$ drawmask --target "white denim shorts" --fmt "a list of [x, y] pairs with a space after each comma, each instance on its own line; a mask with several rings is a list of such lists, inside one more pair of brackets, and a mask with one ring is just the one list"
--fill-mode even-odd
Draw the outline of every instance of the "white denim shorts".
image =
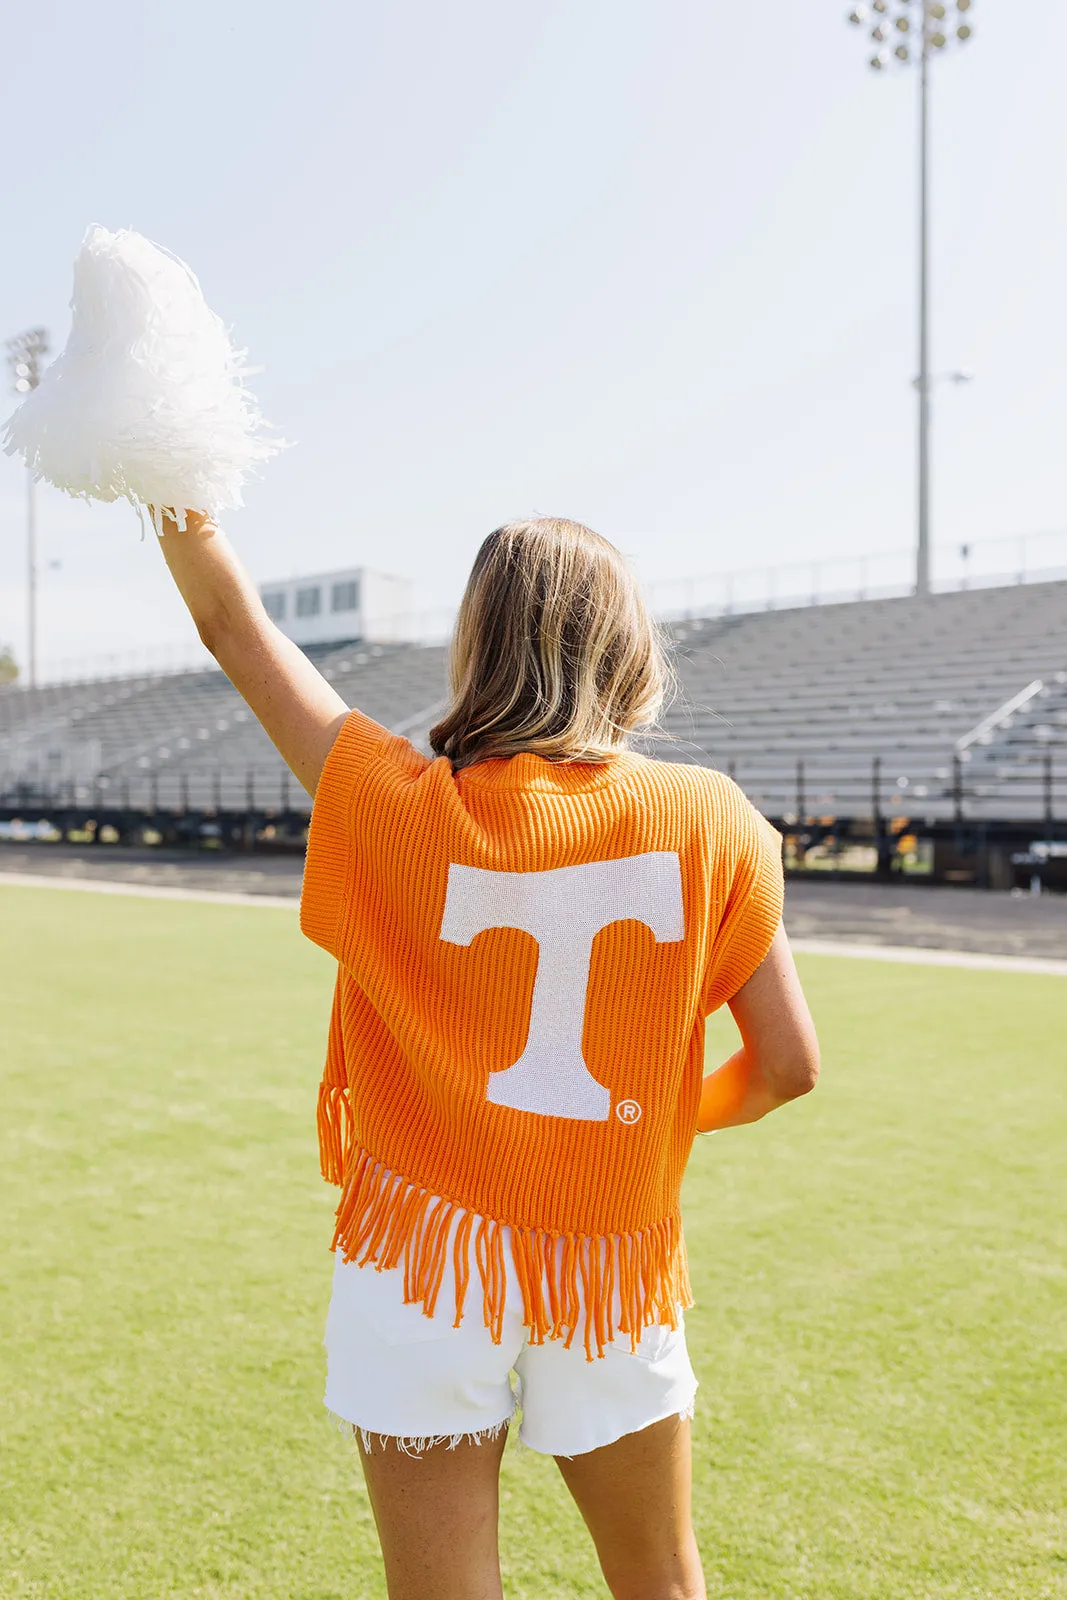
[[635, 1354], [628, 1334], [619, 1334], [602, 1356], [588, 1361], [580, 1333], [566, 1349], [561, 1339], [530, 1345], [522, 1316], [522, 1298], [511, 1254], [509, 1229], [503, 1229], [507, 1284], [501, 1344], [496, 1344], [484, 1323], [477, 1274], [472, 1278], [460, 1327], [453, 1328], [454, 1268], [450, 1258], [433, 1318], [425, 1315], [420, 1304], [403, 1302], [403, 1266], [379, 1271], [373, 1264], [345, 1263], [337, 1251], [325, 1339], [328, 1362], [325, 1407], [360, 1435], [369, 1451], [380, 1434], [394, 1439], [411, 1454], [444, 1442], [453, 1448], [466, 1438], [497, 1436], [521, 1406], [520, 1442], [538, 1452], [567, 1457], [587, 1453], [671, 1415], [692, 1417], [697, 1383], [689, 1358], [681, 1309], [676, 1330], [656, 1324], [645, 1329]]

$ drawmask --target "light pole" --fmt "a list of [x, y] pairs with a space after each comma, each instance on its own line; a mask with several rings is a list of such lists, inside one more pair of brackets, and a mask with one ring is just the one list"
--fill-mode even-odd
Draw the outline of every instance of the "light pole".
[[[47, 330], [35, 327], [7, 341], [8, 362], [11, 367], [14, 391], [22, 397], [39, 385], [41, 363], [49, 348]], [[37, 583], [35, 489], [32, 468], [27, 468], [27, 532], [28, 628], [27, 667], [29, 688], [35, 687], [37, 680]]]
[[929, 365], [929, 64], [932, 56], [945, 50], [953, 39], [964, 44], [974, 33], [968, 17], [973, 0], [871, 0], [870, 5], [857, 4], [848, 17], [855, 26], [870, 24], [870, 36], [876, 47], [868, 63], [873, 70], [882, 71], [898, 62], [905, 66], [919, 64], [919, 318], [918, 341], [919, 371], [914, 384], [918, 392], [918, 489], [915, 593], [922, 595], [930, 592], [930, 440], [931, 380]]

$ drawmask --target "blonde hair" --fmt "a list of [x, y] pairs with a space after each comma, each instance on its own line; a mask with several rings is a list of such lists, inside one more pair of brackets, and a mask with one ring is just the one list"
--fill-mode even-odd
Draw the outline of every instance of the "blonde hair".
[[447, 755], [456, 770], [480, 760], [530, 751], [553, 761], [605, 763], [627, 748], [631, 732], [653, 728], [669, 692], [678, 690], [667, 639], [650, 617], [634, 574], [620, 552], [606, 539], [579, 523], [563, 519], [539, 518], [509, 523], [489, 535], [479, 549], [461, 603], [451, 643], [449, 673], [452, 704], [445, 717], [430, 730], [429, 743], [435, 755]]

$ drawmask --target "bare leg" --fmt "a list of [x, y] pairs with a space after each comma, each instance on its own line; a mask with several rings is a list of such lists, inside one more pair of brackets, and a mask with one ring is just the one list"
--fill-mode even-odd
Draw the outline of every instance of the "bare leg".
[[390, 1600], [502, 1600], [498, 1545], [498, 1494], [500, 1465], [508, 1430], [502, 1429], [498, 1437], [479, 1443], [463, 1442], [453, 1450], [442, 1444], [411, 1457], [376, 1435], [369, 1453], [360, 1439], [360, 1453], [383, 1556]]
[[707, 1600], [704, 1579], [691, 1522], [691, 1459], [690, 1424], [674, 1415], [600, 1449], [571, 1458], [557, 1457], [557, 1464], [593, 1538], [604, 1576], [615, 1600]]

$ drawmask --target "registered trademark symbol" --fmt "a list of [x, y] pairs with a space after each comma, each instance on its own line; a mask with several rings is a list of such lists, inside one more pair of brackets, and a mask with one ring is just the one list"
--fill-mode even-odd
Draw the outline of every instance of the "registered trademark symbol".
[[634, 1124], [642, 1116], [642, 1107], [634, 1100], [627, 1099], [619, 1102], [616, 1107], [616, 1114], [621, 1122], [627, 1124]]

